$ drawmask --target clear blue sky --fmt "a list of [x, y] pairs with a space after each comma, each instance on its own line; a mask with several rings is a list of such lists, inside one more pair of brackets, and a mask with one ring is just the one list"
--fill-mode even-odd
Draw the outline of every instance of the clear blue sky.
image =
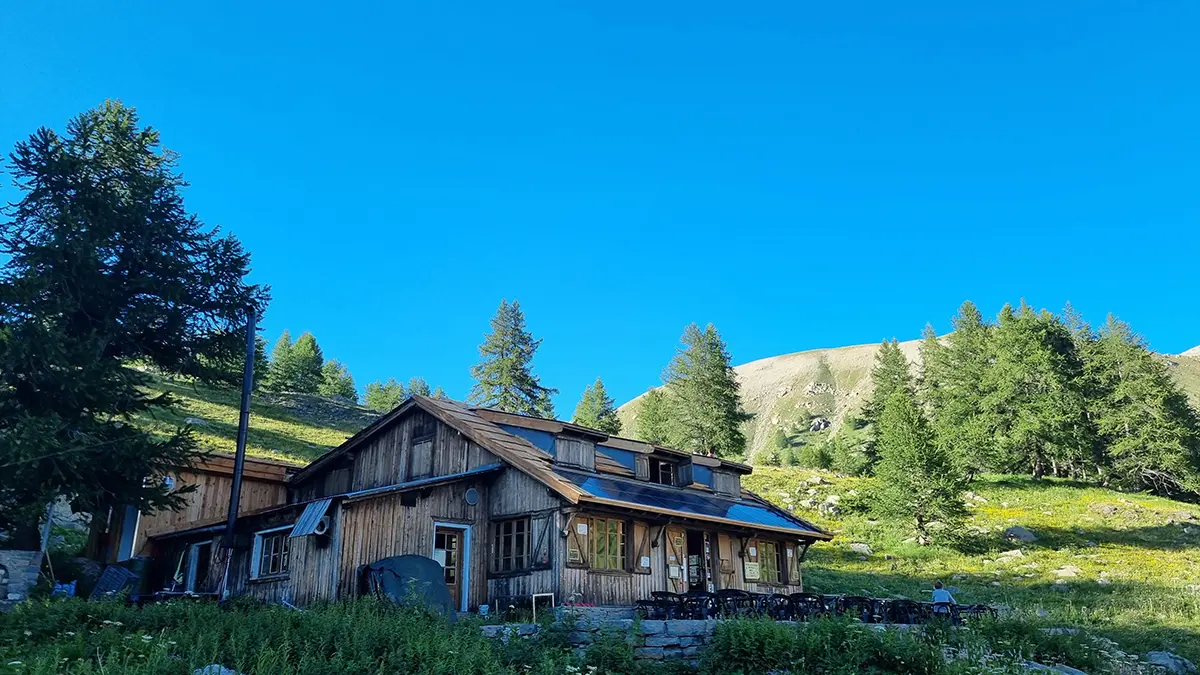
[[[53, 126], [110, 96], [134, 105], [182, 158], [189, 209], [237, 234], [254, 254], [254, 280], [274, 287], [263, 331], [272, 342], [283, 328], [314, 331], [327, 355], [348, 363], [361, 386], [376, 378], [422, 376], [464, 397], [476, 349], [501, 298], [521, 300], [533, 332], [545, 340], [535, 366], [545, 383], [561, 389], [557, 412], [568, 417], [583, 387], [600, 375], [620, 402], [654, 385], [687, 322], [714, 322], [739, 363], [803, 349], [917, 337], [926, 321], [943, 331], [961, 300], [974, 299], [988, 315], [1019, 298], [1056, 310], [1069, 300], [1095, 323], [1111, 310], [1132, 323], [1159, 351], [1178, 352], [1200, 343], [1200, 4], [1193, 1], [716, 3], [700, 2], [316, 2], [78, 2], [4, 2], [0, 17], [0, 145], [6, 149], [41, 125]], [[6, 182], [0, 198], [17, 198]]]

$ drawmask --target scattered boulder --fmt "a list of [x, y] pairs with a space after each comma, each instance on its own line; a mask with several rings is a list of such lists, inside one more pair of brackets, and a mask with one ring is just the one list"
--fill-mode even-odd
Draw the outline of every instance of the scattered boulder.
[[805, 499], [798, 504], [803, 508], [811, 510], [817, 508], [818, 504], [817, 500], [811, 499]]
[[1060, 568], [1054, 571], [1055, 575], [1061, 578], [1076, 578], [1082, 570], [1078, 566], [1068, 565]]
[[1005, 537], [1010, 540], [1015, 540], [1028, 543], [1036, 541], [1040, 538], [1031, 531], [1021, 526], [1011, 526], [1004, 531]]
[[811, 485], [819, 485], [823, 484], [827, 482], [824, 478], [818, 475], [815, 475], [808, 478], [805, 482]]
[[833, 385], [825, 382], [811, 382], [806, 387], [804, 391], [805, 395], [812, 396], [823, 394], [831, 393], [835, 390]]
[[868, 556], [873, 554], [873, 549], [867, 543], [850, 543], [850, 549], [854, 552], [863, 555]]
[[1002, 552], [997, 557], [1002, 560], [1007, 559], [1011, 560], [1012, 559], [1024, 557], [1023, 549], [1013, 549], [1011, 550]]
[[828, 502], [823, 502], [818, 507], [818, 512], [829, 517], [835, 518], [840, 516], [840, 509], [836, 504]]
[[828, 429], [831, 425], [831, 421], [824, 417], [818, 417], [811, 421], [809, 429], [810, 432], [819, 432]]
[[1102, 577], [1097, 579], [1097, 583], [1101, 585], [1112, 585], [1112, 580], [1107, 577]]
[[1152, 651], [1146, 654], [1146, 659], [1149, 663], [1160, 667], [1173, 675], [1194, 675], [1199, 672], [1197, 668], [1193, 663], [1186, 659], [1173, 653], [1165, 651]]
[[950, 528], [944, 522], [938, 521], [931, 521], [925, 525], [925, 529], [930, 532], [945, 532]]
[[1063, 665], [1048, 666], [1040, 663], [1030, 661], [1026, 661], [1022, 664], [1027, 672], [1037, 672], [1060, 673], [1068, 675], [1088, 675], [1082, 671]]
[[201, 418], [191, 417], [187, 417], [184, 421], [186, 425], [201, 426], [207, 426], [208, 422]]

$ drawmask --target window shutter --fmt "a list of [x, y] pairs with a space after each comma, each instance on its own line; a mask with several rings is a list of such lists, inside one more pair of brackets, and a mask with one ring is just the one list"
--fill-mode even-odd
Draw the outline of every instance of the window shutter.
[[569, 520], [569, 529], [567, 535], [567, 557], [564, 566], [575, 568], [588, 568], [588, 542], [590, 538], [590, 521], [585, 517], [577, 515]]
[[636, 544], [631, 568], [634, 573], [641, 574], [648, 574], [652, 573], [650, 556], [651, 542], [651, 529], [648, 524], [634, 521], [633, 526], [633, 533]]
[[786, 565], [787, 575], [787, 583], [791, 585], [802, 586], [802, 579], [800, 565], [800, 550], [798, 546], [788, 543], [786, 547], [785, 555], [787, 555]]
[[551, 514], [531, 517], [530, 534], [533, 544], [531, 548], [531, 570], [551, 569], [550, 544]]
[[676, 468], [676, 481], [678, 486], [687, 487], [693, 483], [693, 478], [692, 463], [689, 461], [683, 461], [678, 464]]
[[635, 478], [638, 480], [648, 481], [650, 479], [649, 468], [649, 456], [642, 454], [635, 455]]

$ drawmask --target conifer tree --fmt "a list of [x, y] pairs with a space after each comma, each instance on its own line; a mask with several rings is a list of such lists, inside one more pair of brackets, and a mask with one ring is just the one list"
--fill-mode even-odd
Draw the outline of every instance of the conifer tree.
[[265, 310], [267, 289], [245, 283], [250, 258], [238, 240], [207, 226], [185, 208], [177, 155], [162, 147], [158, 131], [141, 124], [133, 108], [111, 100], [70, 120], [62, 133], [43, 127], [16, 145], [4, 169], [15, 185], [0, 223], [0, 438], [0, 528], [9, 535], [5, 548], [36, 549], [40, 547], [37, 524], [48, 503], [65, 497], [75, 511], [93, 514], [99, 527], [110, 511], [130, 506], [146, 512], [185, 506], [185, 497], [154, 478], [190, 467], [205, 457], [189, 428], [152, 432], [132, 420], [178, 410], [174, 397], [154, 391], [149, 374], [134, 364], [212, 384], [240, 385], [245, 354], [246, 307]]
[[276, 342], [269, 361], [268, 372], [265, 384], [266, 388], [274, 392], [293, 391], [294, 387], [296, 366], [293, 356], [293, 341], [289, 331], [285, 329]]
[[389, 412], [398, 406], [408, 398], [403, 385], [393, 378], [389, 378], [386, 382], [375, 381], [368, 384], [365, 390], [363, 402], [366, 407], [381, 412]]
[[896, 519], [911, 518], [916, 532], [925, 533], [930, 522], [938, 521], [952, 527], [965, 518], [965, 506], [961, 495], [965, 482], [949, 451], [938, 443], [911, 394], [898, 388], [886, 402], [879, 421], [880, 433], [878, 446], [879, 460], [875, 470], [874, 510], [882, 516]]
[[1006, 305], [1001, 312], [995, 332], [991, 362], [985, 372], [983, 408], [996, 450], [997, 470], [1025, 470], [1037, 479], [1045, 475], [1082, 476], [1096, 468], [1094, 432], [1088, 420], [1082, 389], [1083, 366], [1069, 331], [1060, 319], [1047, 312], [1038, 313], [1023, 302], [1019, 312]]
[[621, 423], [617, 415], [614, 401], [608, 394], [601, 379], [597, 378], [593, 384], [586, 387], [582, 397], [575, 410], [572, 423], [605, 432], [611, 435], [618, 435], [621, 431]]
[[665, 394], [661, 389], [651, 389], [640, 399], [634, 423], [636, 438], [649, 443], [661, 445], [669, 445], [671, 439], [670, 416]]
[[325, 360], [321, 349], [312, 333], [306, 331], [296, 341], [291, 350], [290, 358], [294, 366], [293, 379], [291, 383], [293, 391], [312, 394], [318, 393], [319, 388], [322, 381], [322, 369]]
[[554, 413], [551, 397], [558, 390], [542, 386], [533, 371], [533, 360], [541, 341], [526, 330], [525, 318], [518, 302], [509, 303], [504, 300], [491, 322], [491, 331], [479, 347], [481, 362], [470, 369], [476, 382], [472, 389], [468, 400], [475, 405], [495, 408], [503, 411], [553, 419]]
[[913, 380], [907, 359], [900, 348], [897, 339], [882, 341], [875, 355], [875, 360], [870, 375], [873, 388], [872, 394], [864, 405], [860, 418], [870, 426], [870, 433], [864, 449], [869, 460], [873, 463], [879, 436], [878, 423], [885, 403], [895, 392], [900, 391], [911, 397], [914, 393]]
[[357, 403], [357, 392], [353, 378], [345, 365], [332, 358], [321, 367], [321, 381], [318, 387], [318, 393], [323, 396], [331, 397], [338, 396]]
[[1111, 471], [1112, 482], [1128, 489], [1149, 490], [1168, 496], [1200, 496], [1200, 420], [1162, 362], [1149, 351], [1144, 340], [1125, 323], [1110, 315], [1089, 353], [1085, 368], [1087, 379], [1095, 396], [1091, 407]]
[[985, 411], [987, 371], [991, 366], [994, 327], [986, 322], [974, 304], [968, 301], [963, 303], [952, 321], [952, 330], [943, 343], [936, 337], [931, 326], [927, 326], [922, 345], [921, 393], [929, 408], [932, 428], [942, 444], [946, 445], [969, 476], [994, 466], [991, 455], [993, 447], [993, 425]]
[[739, 388], [725, 343], [711, 323], [702, 331], [697, 324], [692, 324], [686, 328], [681, 340], [682, 345], [664, 372], [665, 390], [675, 436], [672, 440], [681, 448], [702, 454], [730, 457], [740, 456], [745, 451], [745, 439], [740, 425], [752, 417], [742, 410]]
[[430, 387], [426, 381], [418, 376], [410, 379], [407, 388], [407, 392], [408, 396], [414, 396], [418, 395], [427, 397], [431, 395]]
[[438, 399], [448, 400], [449, 397], [446, 394], [444, 390], [440, 385], [433, 390], [431, 397]]

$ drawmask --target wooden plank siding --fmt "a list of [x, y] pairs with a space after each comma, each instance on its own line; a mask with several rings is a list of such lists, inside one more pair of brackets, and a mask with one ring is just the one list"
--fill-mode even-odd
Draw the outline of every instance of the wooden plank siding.
[[[160, 510], [149, 514], [142, 514], [135, 525], [137, 529], [132, 550], [134, 556], [149, 554], [148, 537], [189, 527], [193, 522], [227, 518], [232, 490], [232, 476], [201, 472], [197, 473], [185, 472], [175, 476], [176, 490], [192, 484], [197, 488], [187, 496], [187, 507], [179, 511]], [[286, 503], [287, 497], [287, 486], [283, 482], [257, 480], [247, 476], [243, 479], [238, 508], [240, 514]]]
[[595, 471], [595, 445], [592, 440], [559, 435], [555, 439], [555, 459], [557, 463], [579, 467], [591, 471]]
[[[495, 521], [518, 516], [531, 516], [531, 552], [542, 541], [549, 552], [550, 569], [534, 570], [525, 573], [491, 574], [490, 558], [494, 533], [488, 527], [486, 548], [489, 559], [487, 570], [487, 601], [494, 604], [506, 604], [509, 598], [530, 596], [535, 593], [554, 593], [556, 605], [565, 601], [559, 593], [559, 575], [557, 570], [562, 564], [565, 549], [560, 532], [563, 526], [559, 511], [562, 501], [541, 483], [514, 469], [507, 469], [498, 476], [488, 490], [488, 504], [489, 520]], [[502, 611], [505, 607], [496, 606], [497, 611]]]
[[716, 493], [734, 497], [739, 497], [741, 494], [740, 477], [734, 472], [718, 470], [713, 470], [714, 484], [713, 488]]
[[[391, 494], [343, 505], [338, 566], [341, 574], [337, 590], [339, 597], [353, 597], [357, 592], [357, 568], [391, 556], [412, 554], [430, 557], [433, 551], [435, 522], [470, 525], [469, 566], [463, 572], [470, 581], [467, 598], [468, 606], [475, 607], [486, 602], [487, 587], [484, 583], [488, 561], [487, 486], [481, 481], [466, 481], [432, 488], [420, 494], [414, 506], [402, 506], [402, 494]], [[477, 489], [483, 498], [474, 506], [467, 504], [464, 493], [471, 488]]]

